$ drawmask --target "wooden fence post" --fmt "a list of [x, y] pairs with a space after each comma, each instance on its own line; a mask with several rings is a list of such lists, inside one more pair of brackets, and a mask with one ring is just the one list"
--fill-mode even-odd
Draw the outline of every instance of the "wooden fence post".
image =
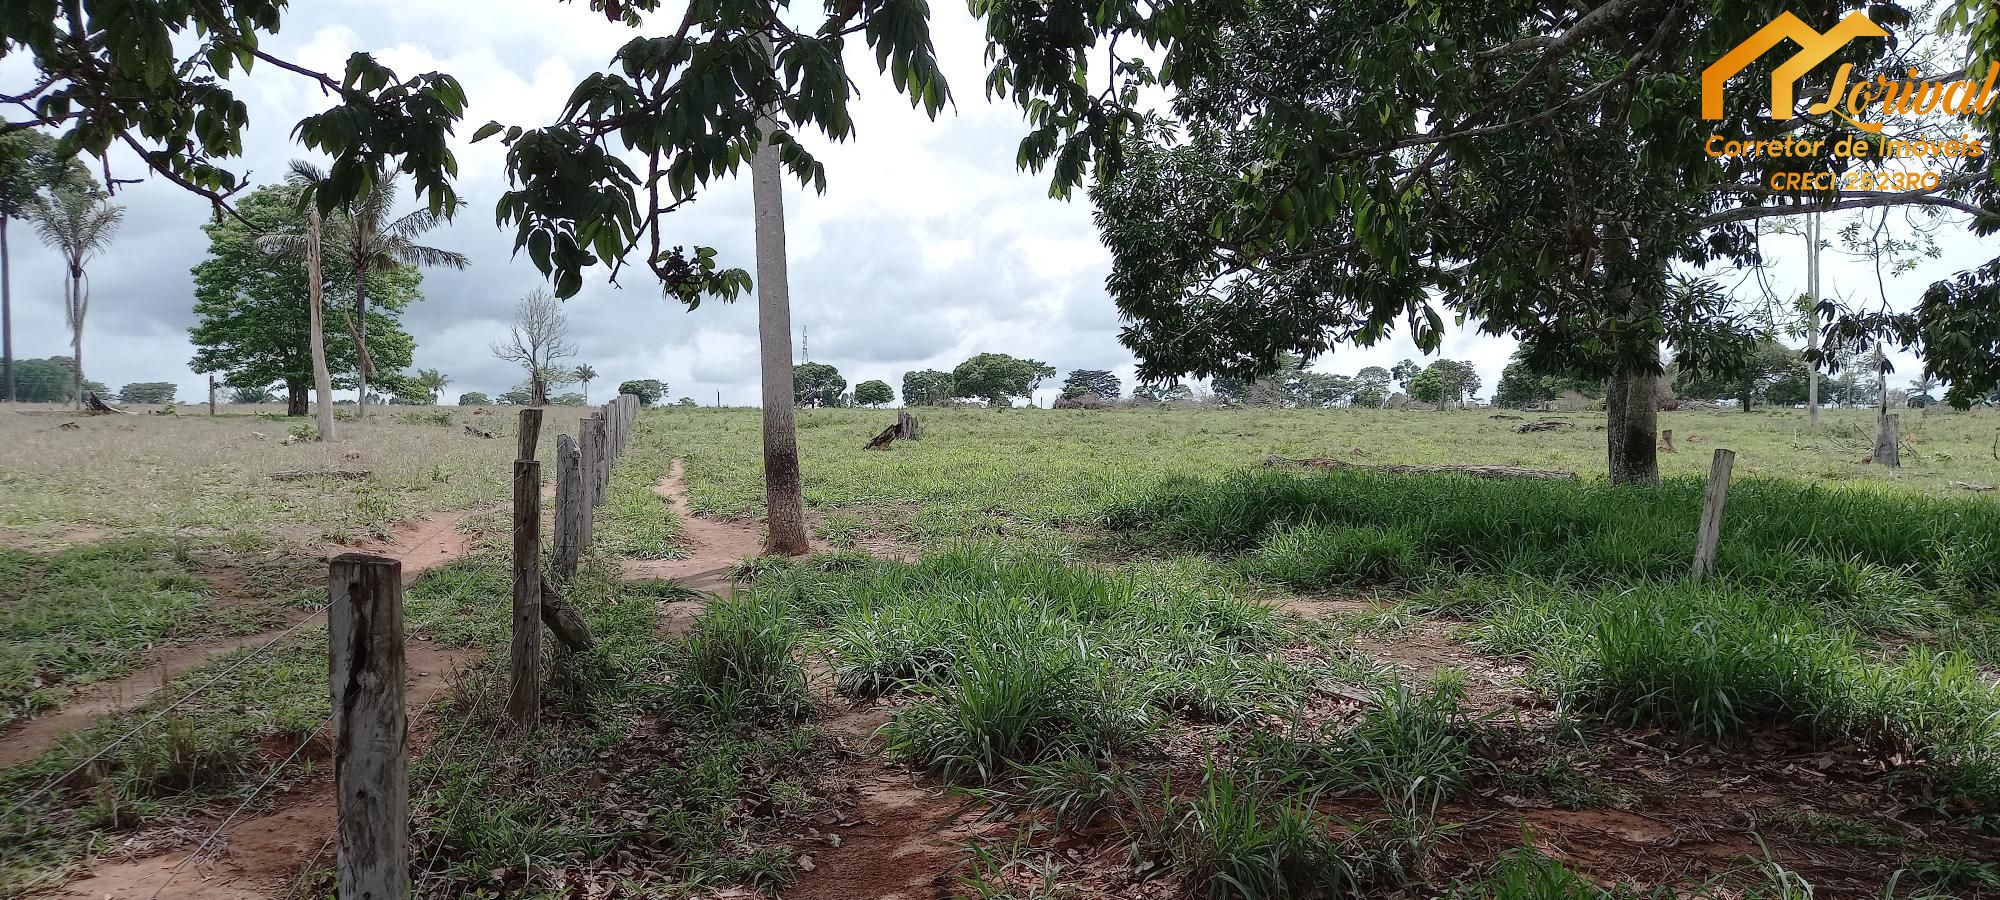
[[607, 495], [611, 461], [610, 445], [606, 420], [601, 417], [593, 417], [587, 421], [587, 426], [592, 436], [596, 450], [593, 458], [589, 460], [590, 470], [588, 476], [592, 483], [591, 494], [592, 508], [602, 507]]
[[217, 387], [215, 378], [212, 374], [208, 376], [208, 399], [209, 415], [212, 417], [217, 414]]
[[543, 417], [543, 410], [539, 408], [525, 408], [520, 411], [519, 422], [517, 460], [527, 460], [531, 461], [535, 459]]
[[408, 841], [408, 735], [404, 696], [405, 669], [401, 564], [396, 559], [351, 552], [332, 559], [329, 569], [330, 690], [333, 713], [333, 757], [337, 814], [337, 896], [342, 899], [405, 900], [410, 896]]
[[583, 529], [581, 519], [588, 516], [583, 494], [578, 443], [570, 436], [565, 434], [557, 437], [555, 485], [555, 507], [552, 568], [559, 582], [565, 583], [576, 575], [583, 546], [581, 540]]
[[1899, 414], [1883, 414], [1878, 417], [1878, 429], [1871, 461], [1889, 468], [1900, 468]]
[[525, 459], [515, 461], [513, 488], [514, 511], [513, 532], [513, 625], [510, 658], [511, 691], [509, 703], [509, 716], [517, 727], [525, 730], [535, 728], [539, 719], [539, 687], [541, 671], [541, 619], [540, 521], [541, 517], [540, 463]]
[[596, 468], [596, 457], [600, 452], [598, 443], [602, 432], [593, 426], [593, 417], [587, 416], [579, 420], [579, 432], [578, 436], [580, 493], [584, 511], [583, 526], [579, 536], [580, 547], [587, 549], [592, 546], [594, 538], [594, 517], [589, 511], [597, 507]]
[[1730, 449], [1716, 449], [1714, 454], [1703, 505], [1698, 535], [1698, 543], [1691, 576], [1697, 580], [1703, 579], [1713, 572], [1718, 551], [1724, 511], [1735, 454]]

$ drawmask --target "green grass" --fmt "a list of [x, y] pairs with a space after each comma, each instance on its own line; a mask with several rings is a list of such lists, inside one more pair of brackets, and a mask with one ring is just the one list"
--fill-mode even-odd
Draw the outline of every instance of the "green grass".
[[[298, 570], [286, 560], [153, 533], [45, 553], [0, 548], [0, 726], [16, 716], [55, 705], [67, 689], [126, 674], [152, 647], [250, 633], [277, 625], [298, 598], [289, 580]], [[219, 598], [201, 572], [226, 565], [237, 567], [232, 597]]]
[[[1372, 410], [969, 410], [926, 408], [913, 410], [925, 427], [922, 441], [898, 443], [890, 452], [863, 452], [859, 448], [893, 419], [893, 411], [801, 409], [798, 434], [806, 501], [810, 507], [865, 512], [864, 520], [894, 523], [905, 538], [931, 549], [968, 539], [1068, 543], [1076, 526], [1095, 520], [1105, 505], [1173, 477], [1200, 477], [1260, 465], [1268, 456], [1335, 457], [1356, 463], [1503, 464], [1577, 471], [1587, 480], [1601, 479], [1606, 467], [1601, 413], [1560, 414], [1579, 426], [1567, 432], [1519, 434], [1483, 410], [1456, 412]], [[2000, 422], [1985, 414], [1905, 415], [1904, 427], [1921, 453], [1893, 472], [1857, 462], [1867, 448], [1849, 453], [1841, 431], [1873, 419], [1869, 410], [1828, 410], [1824, 432], [1810, 431], [1801, 412], [1743, 413], [1664, 412], [1660, 427], [1674, 429], [1683, 452], [1661, 455], [1666, 475], [1705, 475], [1711, 446], [1735, 449], [1738, 477], [1782, 477], [1868, 497], [1918, 493], [1964, 498], [1951, 481], [1993, 482], [1990, 448]], [[685, 457], [692, 503], [699, 512], [724, 515], [758, 514], [763, 501], [757, 410], [664, 408], [643, 412], [640, 427], [655, 429], [637, 443], [656, 447], [664, 458]]]
[[[0, 819], [0, 897], [13, 897], [55, 877], [80, 860], [104, 850], [117, 833], [239, 800], [276, 773], [292, 747], [321, 733], [329, 715], [325, 629], [322, 621], [311, 621], [267, 651], [246, 647], [181, 675], [146, 703], [98, 720], [32, 760], [0, 772], [0, 793], [9, 808], [26, 803]], [[507, 623], [507, 574], [497, 557], [462, 561], [424, 574], [405, 593], [407, 631], [456, 646], [504, 646]], [[202, 690], [49, 791], [38, 791], [198, 687]], [[292, 762], [294, 767], [325, 766], [324, 755], [307, 752]]]

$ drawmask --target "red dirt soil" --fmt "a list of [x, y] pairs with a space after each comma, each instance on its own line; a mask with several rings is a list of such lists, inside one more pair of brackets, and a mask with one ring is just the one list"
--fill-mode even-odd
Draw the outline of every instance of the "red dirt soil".
[[[237, 821], [197, 860], [189, 860], [195, 849], [191, 848], [100, 865], [91, 873], [43, 896], [67, 898], [159, 898], [163, 900], [229, 900], [285, 896], [304, 869], [317, 863], [330, 851], [327, 841], [335, 823], [335, 801], [331, 784], [323, 773], [290, 788], [290, 797], [274, 810]], [[410, 676], [405, 699], [415, 721], [423, 709], [447, 690], [457, 672], [477, 659], [477, 651], [441, 648], [421, 639], [406, 644], [406, 668]]]
[[675, 459], [666, 477], [652, 489], [667, 503], [680, 521], [689, 552], [686, 557], [673, 559], [627, 559], [620, 562], [622, 576], [629, 580], [676, 580], [696, 590], [727, 596], [733, 589], [732, 572], [742, 560], [762, 555], [763, 547], [760, 528], [752, 523], [704, 518], [695, 515], [686, 495], [683, 461]]

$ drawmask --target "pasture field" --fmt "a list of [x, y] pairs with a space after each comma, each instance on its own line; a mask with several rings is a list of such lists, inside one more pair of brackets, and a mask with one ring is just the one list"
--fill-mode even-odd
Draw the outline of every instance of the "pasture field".
[[[1796, 413], [1663, 413], [1679, 444], [1656, 490], [1605, 485], [1599, 415], [1561, 414], [1575, 429], [1521, 435], [1492, 412], [918, 410], [924, 438], [863, 452], [892, 411], [800, 410], [801, 463], [819, 553], [802, 559], [744, 558], [761, 514], [757, 410], [649, 409], [616, 469], [588, 560], [567, 593], [603, 639], [590, 653], [552, 653], [542, 729], [520, 736], [505, 728], [508, 567], [500, 518], [513, 411], [385, 410], [332, 446], [282, 445], [283, 419], [195, 416], [0, 419], [0, 701], [0, 744], [18, 739], [170, 656], [215, 650], [0, 768], [0, 896], [327, 896], [329, 877], [323, 552], [337, 543], [397, 547], [415, 519], [460, 535], [410, 586], [413, 878], [419, 896], [1151, 898], [1406, 897], [2000, 897], [2000, 497], [1952, 484], [2000, 482], [1992, 414], [1905, 413], [1905, 469], [1864, 466], [1867, 412], [1831, 411], [1817, 433]], [[1572, 470], [1577, 483], [1266, 468], [1270, 455], [1360, 463], [1480, 463]], [[1687, 580], [1709, 450], [1739, 452], [1716, 576]], [[367, 478], [273, 481], [271, 472], [370, 469]], [[734, 578], [716, 595], [677, 580], [721, 569]], [[543, 452], [574, 422], [552, 409]], [[672, 513], [683, 486], [698, 528]]]

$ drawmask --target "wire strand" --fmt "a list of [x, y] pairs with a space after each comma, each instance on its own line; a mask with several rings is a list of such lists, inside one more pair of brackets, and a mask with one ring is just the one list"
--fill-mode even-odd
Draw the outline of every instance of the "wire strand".
[[328, 718], [303, 739], [285, 759], [278, 764], [264, 781], [248, 795], [238, 805], [196, 848], [173, 867], [159, 887], [149, 896], [149, 900], [157, 900], [187, 864], [201, 857], [208, 849], [250, 805], [282, 775], [320, 732], [332, 725], [333, 719], [330, 713]]

